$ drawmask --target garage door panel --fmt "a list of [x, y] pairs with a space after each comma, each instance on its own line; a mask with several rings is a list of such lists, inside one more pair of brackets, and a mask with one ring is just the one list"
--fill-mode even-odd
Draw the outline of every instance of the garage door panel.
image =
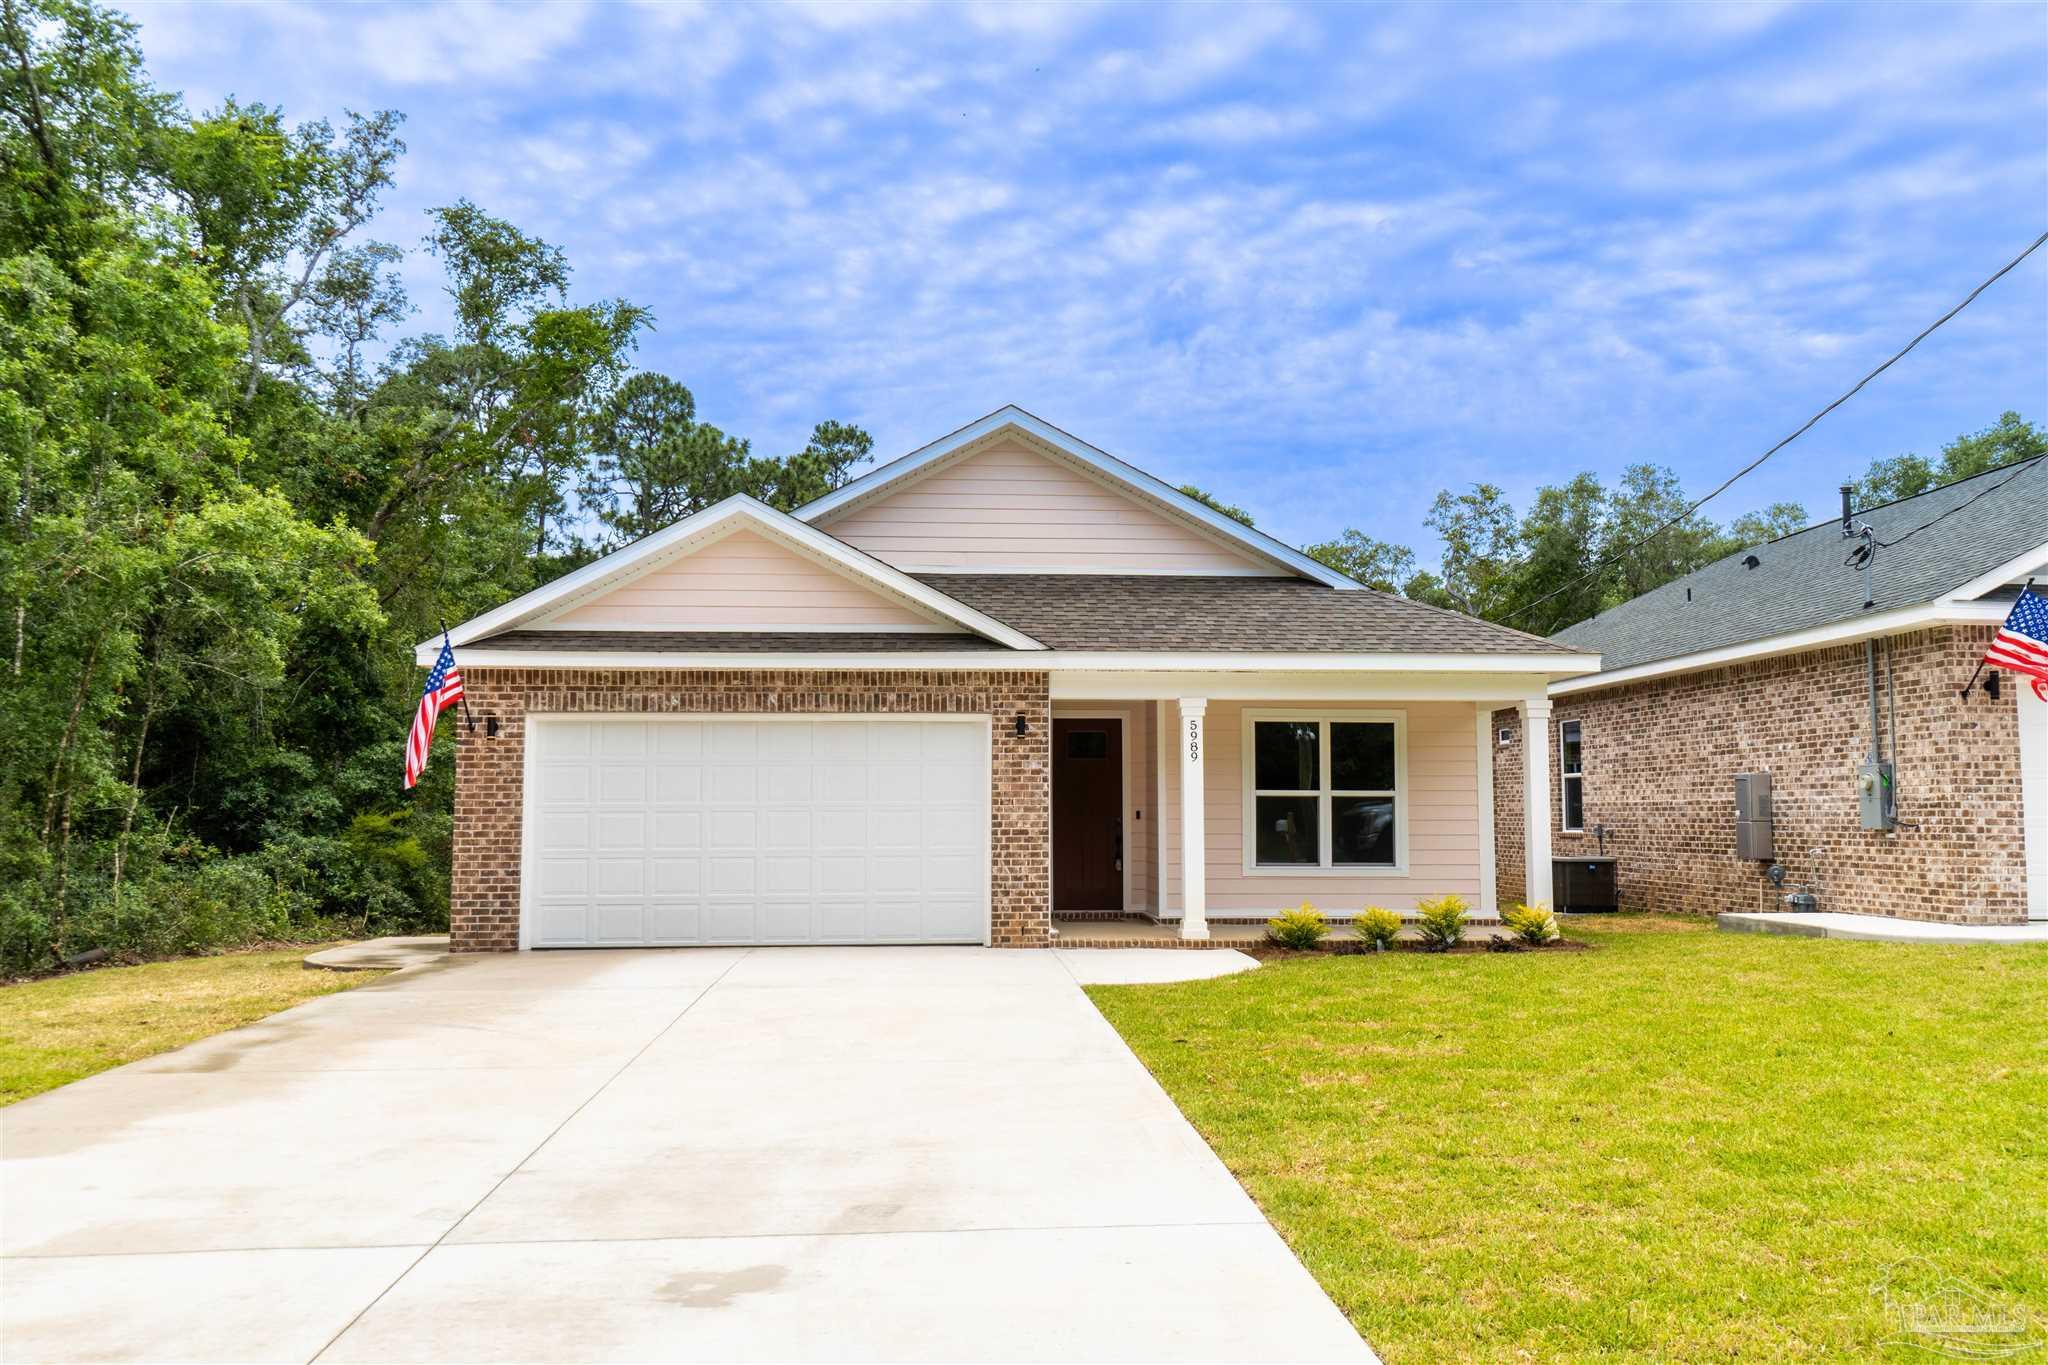
[[541, 902], [534, 910], [533, 941], [540, 946], [586, 943], [591, 939], [587, 902], [579, 901]]
[[815, 847], [812, 813], [808, 808], [765, 810], [761, 816], [761, 848], [771, 851], [798, 851], [807, 853]]
[[701, 864], [697, 859], [652, 858], [648, 862], [648, 892], [655, 896], [693, 896], [700, 891], [702, 884]]
[[667, 760], [655, 768], [652, 798], [656, 803], [666, 805], [695, 804], [703, 800], [703, 770], [697, 766], [685, 766], [685, 760]]
[[702, 937], [702, 908], [694, 902], [655, 901], [649, 905], [645, 919], [650, 943], [684, 944], [700, 941]]
[[642, 903], [637, 900], [629, 902], [610, 902], [601, 900], [594, 903], [592, 911], [592, 934], [595, 941], [602, 943], [631, 945], [644, 941], [646, 936]]
[[529, 724], [533, 805], [527, 822], [531, 876], [528, 942], [539, 947], [666, 944], [982, 942], [987, 936], [988, 775], [985, 722], [940, 720], [776, 720], [590, 721], [541, 718]]
[[727, 901], [707, 901], [705, 905], [706, 915], [706, 940], [713, 942], [758, 942], [756, 931], [756, 905], [750, 900], [741, 902]]
[[649, 846], [655, 852], [697, 850], [703, 847], [703, 817], [701, 812], [693, 810], [664, 811], [656, 810], [649, 814], [650, 839]]

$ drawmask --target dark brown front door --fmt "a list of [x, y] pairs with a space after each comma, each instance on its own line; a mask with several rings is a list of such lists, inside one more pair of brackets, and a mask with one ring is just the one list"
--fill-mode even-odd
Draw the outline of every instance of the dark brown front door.
[[1055, 719], [1053, 723], [1053, 908], [1057, 911], [1124, 910], [1122, 855], [1122, 723], [1118, 720]]

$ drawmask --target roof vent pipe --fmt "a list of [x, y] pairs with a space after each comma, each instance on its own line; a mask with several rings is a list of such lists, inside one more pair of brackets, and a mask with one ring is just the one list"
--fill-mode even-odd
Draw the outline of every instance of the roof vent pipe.
[[1846, 483], [1840, 486], [1841, 504], [1841, 532], [1844, 538], [1857, 534], [1854, 527], [1851, 501], [1852, 485]]

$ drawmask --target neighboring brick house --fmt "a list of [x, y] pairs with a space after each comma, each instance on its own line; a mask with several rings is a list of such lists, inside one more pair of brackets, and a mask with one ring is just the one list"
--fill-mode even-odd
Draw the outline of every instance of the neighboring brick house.
[[1421, 897], [1456, 891], [1483, 917], [1495, 914], [1491, 713], [1600, 666], [1596, 654], [1373, 591], [1020, 410], [1007, 407], [788, 514], [741, 496], [717, 504], [451, 631], [476, 727], [458, 722], [451, 935], [457, 951], [748, 943], [963, 943], [1042, 947], [1055, 940], [1055, 915], [1162, 920], [1199, 942], [1210, 919], [1260, 919], [1309, 899], [1340, 920], [1373, 903], [1410, 911]]
[[[1811, 881], [1822, 909], [1968, 924], [2007, 924], [2048, 917], [2048, 705], [2011, 674], [1959, 696], [2025, 579], [2048, 574], [2048, 459], [1989, 472], [1745, 550], [1556, 635], [1557, 642], [1601, 651], [1604, 671], [1551, 685], [1548, 700], [1496, 713], [1495, 777], [1500, 896], [1525, 897], [1522, 779], [1532, 729], [1542, 736], [1541, 766], [1556, 769], [1545, 826], [1558, 858], [1613, 855], [1622, 908], [1710, 913], [1785, 909], [1780, 897]], [[1755, 771], [1771, 776], [1771, 851], [1785, 873], [1782, 887], [1767, 876], [1772, 861], [1737, 856], [1734, 778]], [[1877, 701], [1876, 755], [1893, 769], [1893, 827], [1865, 828], [1862, 771], [1873, 755], [1872, 697]], [[1860, 568], [1851, 558], [1873, 544], [1875, 558]]]

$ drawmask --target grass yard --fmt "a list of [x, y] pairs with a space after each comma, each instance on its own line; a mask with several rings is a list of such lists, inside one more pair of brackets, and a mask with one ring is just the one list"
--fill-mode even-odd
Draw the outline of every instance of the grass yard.
[[1392, 1364], [1454, 1360], [1933, 1359], [1901, 1336], [1877, 1288], [1893, 1266], [1906, 1295], [1926, 1297], [1945, 1275], [2031, 1320], [2030, 1333], [2048, 1344], [2048, 948], [1914, 946], [1721, 933], [1700, 921], [1629, 917], [1568, 926], [1598, 952], [1445, 957], [1409, 954], [1274, 961], [1251, 973], [1193, 984], [1091, 988], [1093, 997], [1364, 1335]]
[[147, 1057], [251, 1022], [308, 999], [360, 986], [386, 973], [308, 971], [301, 962], [318, 944], [283, 950], [245, 953], [100, 969], [0, 988], [0, 1105], [6, 1105], [109, 1068]]

